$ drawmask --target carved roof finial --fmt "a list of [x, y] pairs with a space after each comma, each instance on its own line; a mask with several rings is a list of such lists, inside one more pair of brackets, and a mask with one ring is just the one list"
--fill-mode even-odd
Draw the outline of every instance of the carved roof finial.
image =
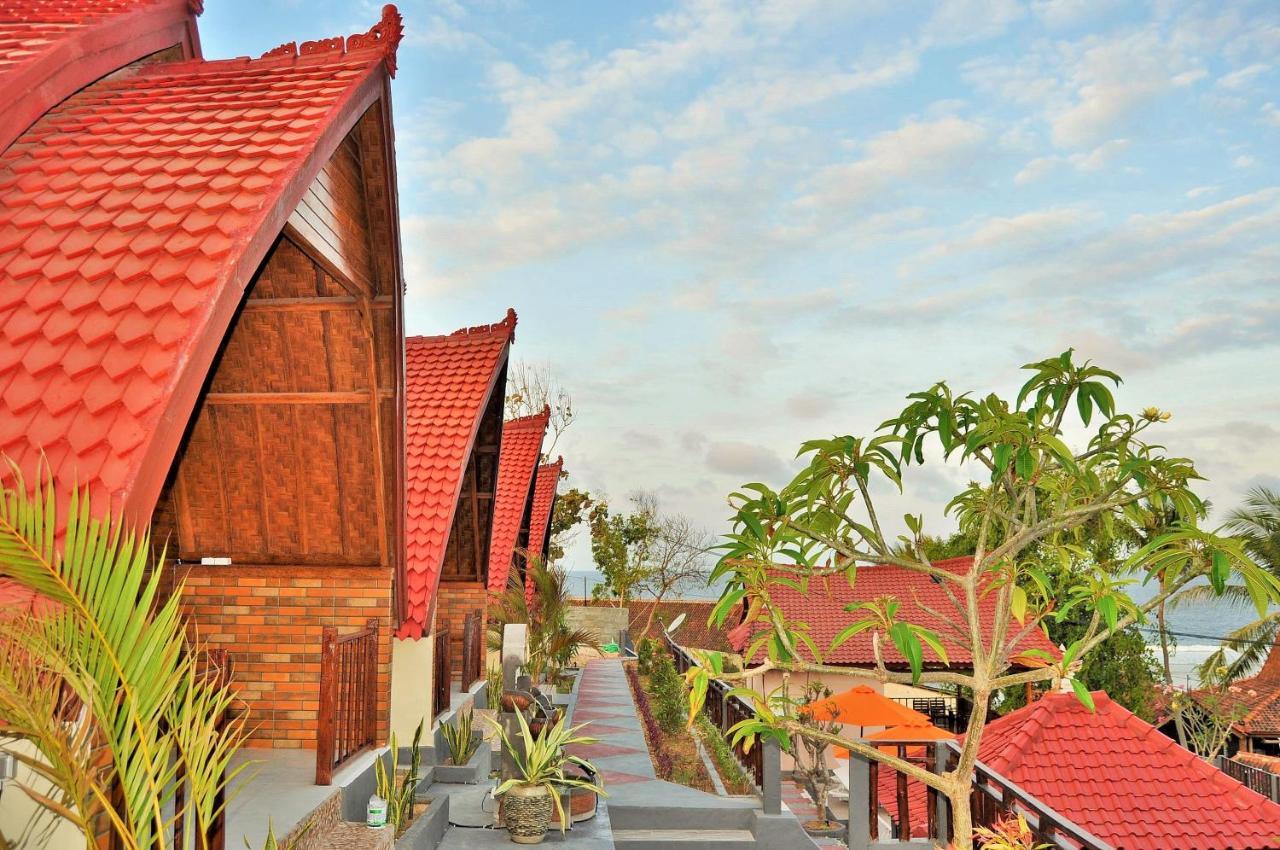
[[366, 32], [348, 36], [345, 40], [341, 36], [304, 42], [300, 46], [295, 42], [289, 42], [264, 53], [262, 58], [306, 56], [329, 52], [343, 54], [354, 50], [375, 48], [381, 51], [384, 64], [390, 76], [394, 78], [397, 66], [397, 49], [403, 38], [403, 20], [394, 3], [383, 7], [381, 20]]

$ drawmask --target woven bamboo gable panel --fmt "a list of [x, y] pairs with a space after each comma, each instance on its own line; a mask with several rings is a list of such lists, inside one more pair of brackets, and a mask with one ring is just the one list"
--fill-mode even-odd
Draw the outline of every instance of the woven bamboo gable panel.
[[[487, 581], [489, 541], [492, 530], [493, 506], [497, 485], [497, 475], [503, 413], [503, 394], [495, 391], [484, 414], [464, 477], [462, 490], [454, 517], [443, 562], [442, 579], [446, 581]], [[505, 386], [505, 373], [499, 380], [498, 386]]]
[[390, 216], [373, 216], [365, 185], [382, 185], [381, 203], [387, 202], [382, 170], [365, 170], [359, 137], [382, 148], [366, 115], [324, 167], [260, 269], [227, 338], [175, 466], [167, 495], [176, 533], [177, 555], [185, 560], [224, 555], [241, 564], [392, 566], [396, 561], [398, 419], [399, 319], [394, 309], [394, 263], [375, 262], [372, 246], [390, 243], [374, 233]]

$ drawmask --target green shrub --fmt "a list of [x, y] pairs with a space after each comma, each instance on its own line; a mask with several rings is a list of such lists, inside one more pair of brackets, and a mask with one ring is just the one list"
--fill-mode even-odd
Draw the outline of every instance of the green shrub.
[[654, 715], [661, 729], [668, 734], [676, 733], [685, 725], [688, 711], [687, 696], [681, 679], [669, 654], [659, 651], [652, 658], [649, 678], [650, 690], [654, 699]]
[[641, 675], [646, 677], [652, 675], [654, 659], [662, 653], [662, 647], [654, 638], [642, 638], [637, 649], [638, 665], [638, 670]]

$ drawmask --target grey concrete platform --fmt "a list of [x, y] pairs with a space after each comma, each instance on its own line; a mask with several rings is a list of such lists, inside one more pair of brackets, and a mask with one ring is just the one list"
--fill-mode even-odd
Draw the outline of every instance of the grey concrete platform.
[[332, 786], [315, 786], [315, 752], [311, 750], [246, 748], [233, 755], [231, 765], [233, 770], [243, 764], [250, 765], [233, 784], [227, 810], [227, 847], [242, 848], [246, 839], [251, 847], [261, 847], [265, 841], [269, 821], [278, 839], [284, 836], [328, 798], [369, 769], [381, 750], [365, 752], [335, 773]]

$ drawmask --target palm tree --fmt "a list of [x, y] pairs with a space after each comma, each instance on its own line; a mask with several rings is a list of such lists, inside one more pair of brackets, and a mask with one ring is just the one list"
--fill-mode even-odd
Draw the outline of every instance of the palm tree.
[[[1227, 519], [1226, 528], [1245, 541], [1245, 549], [1258, 564], [1280, 577], [1280, 493], [1267, 487], [1258, 487], [1249, 492], [1242, 506], [1231, 512]], [[1225, 635], [1222, 647], [1202, 663], [1199, 673], [1203, 680], [1222, 678], [1229, 682], [1248, 676], [1264, 661], [1275, 642], [1280, 625], [1280, 612], [1271, 612]], [[1240, 606], [1252, 605], [1247, 589], [1239, 585], [1229, 585], [1220, 597]], [[1197, 587], [1184, 592], [1178, 602], [1202, 601], [1214, 598], [1208, 587]], [[1226, 648], [1238, 653], [1232, 661], [1227, 659]], [[1225, 668], [1225, 677], [1217, 672]]]
[[534, 592], [530, 601], [520, 576], [512, 573], [507, 588], [491, 607], [489, 614], [489, 647], [497, 651], [502, 649], [503, 627], [509, 623], [528, 623], [527, 644], [527, 669], [536, 681], [547, 674], [568, 664], [582, 648], [599, 648], [599, 638], [589, 630], [571, 628], [568, 623], [568, 611], [571, 599], [566, 571], [557, 566], [548, 566], [538, 556], [529, 556], [527, 568]]
[[198, 648], [190, 645], [179, 609], [180, 585], [165, 599], [161, 592], [162, 570], [151, 567], [149, 536], [126, 529], [117, 517], [94, 518], [86, 493], [71, 492], [64, 519], [46, 469], [29, 491], [15, 465], [12, 488], [0, 482], [0, 577], [38, 594], [41, 604], [0, 620], [0, 750], [9, 752], [36, 778], [13, 783], [37, 804], [39, 813], [17, 841], [21, 842], [61, 819], [73, 825], [95, 847], [95, 832], [106, 827], [126, 850], [154, 850], [172, 843], [176, 778], [188, 779], [182, 815], [187, 838], [202, 849], [217, 820], [223, 792], [240, 770], [229, 771], [230, 758], [247, 735], [242, 717], [223, 722], [234, 695], [224, 677], [210, 677]]

